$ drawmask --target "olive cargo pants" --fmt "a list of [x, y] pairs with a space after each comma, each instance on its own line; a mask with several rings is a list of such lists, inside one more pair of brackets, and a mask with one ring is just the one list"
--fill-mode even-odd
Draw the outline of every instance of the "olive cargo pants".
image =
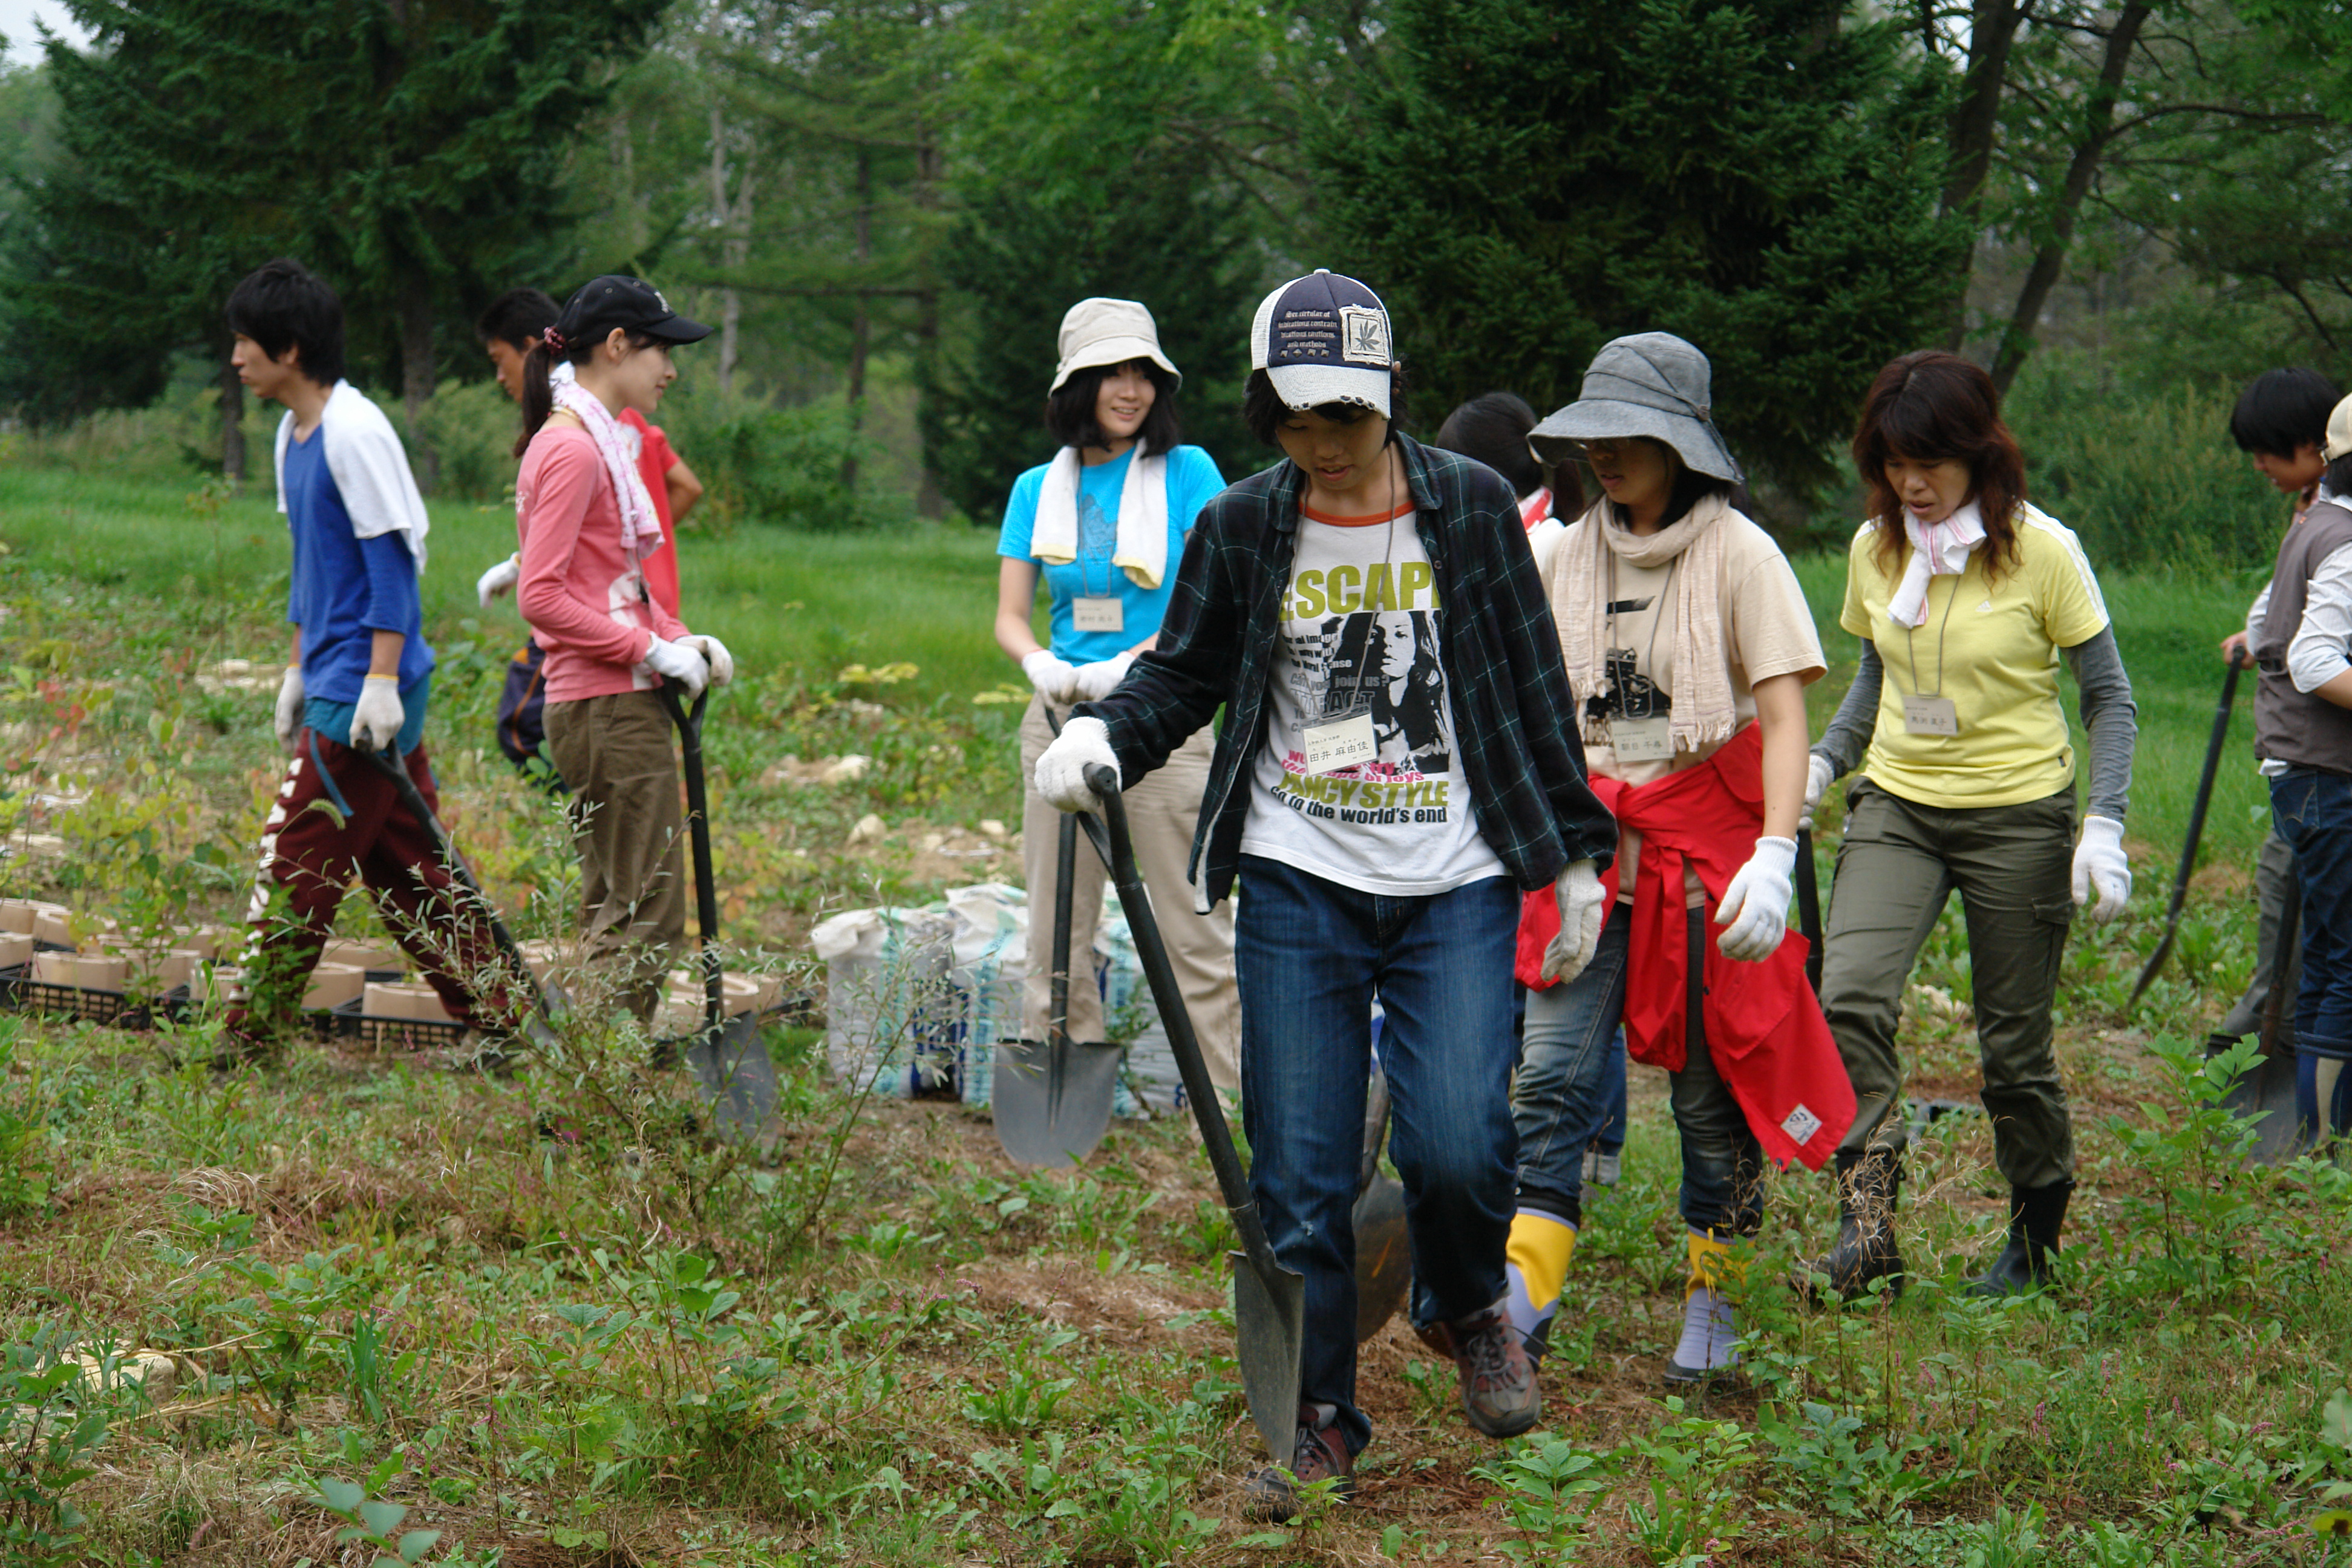
[[1962, 897], [1982, 1069], [1981, 1100], [1993, 1126], [1996, 1166], [2014, 1187], [2040, 1187], [2072, 1176], [2074, 1159], [2069, 1111], [2052, 1047], [2052, 1009], [2072, 912], [2071, 873], [2075, 809], [2071, 788], [2036, 802], [1976, 809], [1933, 808], [1896, 797], [1865, 779], [1853, 785], [1825, 933], [1822, 1004], [1857, 1096], [1857, 1116], [1841, 1145], [1843, 1152], [1904, 1148], [1909, 1129], [1900, 1111], [1904, 1072], [1895, 1046], [1902, 997], [1918, 952], [1953, 890]]

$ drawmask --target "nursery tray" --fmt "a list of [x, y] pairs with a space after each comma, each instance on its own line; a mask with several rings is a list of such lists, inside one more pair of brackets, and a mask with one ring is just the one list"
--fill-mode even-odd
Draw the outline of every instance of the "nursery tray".
[[189, 988], [182, 984], [154, 998], [120, 991], [73, 986], [32, 979], [28, 966], [12, 966], [0, 972], [0, 1001], [20, 1012], [76, 1018], [135, 1031], [152, 1027], [158, 1014], [183, 1021], [194, 1011]]
[[354, 1042], [370, 1050], [419, 1050], [451, 1047], [462, 1043], [468, 1026], [455, 1020], [425, 1020], [379, 1016], [363, 1014], [362, 1003], [354, 1001], [332, 1009], [332, 1037]]

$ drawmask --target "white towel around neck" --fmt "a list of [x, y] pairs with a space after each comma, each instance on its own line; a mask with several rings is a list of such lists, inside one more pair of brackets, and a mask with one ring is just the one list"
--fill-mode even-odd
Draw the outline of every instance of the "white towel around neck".
[[[1167, 568], [1166, 460], [1164, 454], [1136, 452], [1130, 460], [1121, 489], [1112, 563], [1146, 591], [1159, 588]], [[1077, 447], [1064, 447], [1052, 460], [1044, 479], [1031, 543], [1032, 556], [1049, 564], [1067, 564], [1078, 559], [1078, 500], [1082, 464]]]
[[1971, 500], [1940, 522], [1923, 524], [1906, 516], [1904, 526], [1912, 549], [1904, 575], [1890, 599], [1888, 616], [1895, 624], [1914, 628], [1924, 623], [1927, 614], [1927, 596], [1932, 576], [1958, 574], [1966, 570], [1969, 554], [1983, 544], [1987, 536], [1979, 506]]

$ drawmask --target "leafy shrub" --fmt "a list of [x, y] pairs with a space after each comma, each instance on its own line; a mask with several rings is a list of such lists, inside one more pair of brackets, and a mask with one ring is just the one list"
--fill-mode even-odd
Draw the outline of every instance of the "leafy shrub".
[[[909, 515], [907, 498], [873, 480], [875, 447], [862, 433], [852, 431], [847, 401], [835, 395], [785, 407], [770, 397], [719, 394], [694, 383], [680, 383], [664, 401], [659, 419], [673, 446], [704, 482], [708, 494], [693, 523], [725, 528], [740, 522], [771, 523], [815, 531], [850, 531], [883, 526]], [[855, 489], [844, 483], [845, 462], [855, 454], [861, 470]]]
[[2273, 559], [2289, 510], [2284, 498], [2253, 470], [2227, 431], [2234, 393], [2184, 384], [2147, 396], [2118, 395], [2059, 354], [2037, 359], [2019, 379], [2005, 413], [2026, 454], [2030, 493], [2040, 507], [2074, 530], [2100, 572], [2152, 566], [2244, 568], [2265, 565]]
[[511, 447], [520, 426], [519, 411], [493, 380], [458, 384], [445, 384], [423, 406], [414, 423], [407, 421], [398, 399], [386, 392], [376, 396], [399, 428], [412, 462], [423, 479], [420, 453], [429, 447], [438, 460], [438, 477], [433, 494], [494, 503], [512, 492], [518, 466]]

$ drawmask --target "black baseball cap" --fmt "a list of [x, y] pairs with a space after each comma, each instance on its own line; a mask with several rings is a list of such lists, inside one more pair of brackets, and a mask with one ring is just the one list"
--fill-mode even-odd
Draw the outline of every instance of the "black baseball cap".
[[615, 328], [644, 334], [672, 344], [693, 343], [710, 334], [712, 328], [672, 311], [659, 289], [639, 278], [607, 274], [585, 284], [567, 300], [557, 324], [557, 332], [568, 343], [604, 340]]

